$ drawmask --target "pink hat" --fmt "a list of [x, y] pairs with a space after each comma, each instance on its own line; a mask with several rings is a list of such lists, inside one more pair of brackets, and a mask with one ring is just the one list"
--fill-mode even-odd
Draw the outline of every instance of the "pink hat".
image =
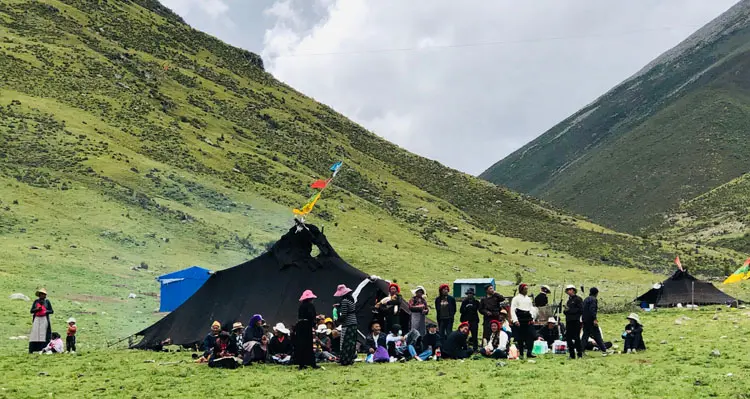
[[336, 291], [334, 294], [334, 297], [340, 297], [352, 292], [352, 290], [345, 285], [343, 284], [339, 284]]
[[309, 299], [314, 299], [318, 297], [310, 290], [305, 290], [302, 294], [299, 300], [300, 302]]

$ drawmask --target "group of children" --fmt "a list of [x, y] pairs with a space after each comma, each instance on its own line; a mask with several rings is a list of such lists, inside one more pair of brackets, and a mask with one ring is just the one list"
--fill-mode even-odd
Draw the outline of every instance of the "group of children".
[[51, 332], [51, 339], [47, 345], [38, 353], [43, 354], [50, 354], [67, 352], [71, 354], [76, 354], [76, 336], [77, 328], [75, 319], [71, 317], [67, 321], [68, 325], [66, 335], [66, 341], [64, 345], [62, 339], [58, 332]]

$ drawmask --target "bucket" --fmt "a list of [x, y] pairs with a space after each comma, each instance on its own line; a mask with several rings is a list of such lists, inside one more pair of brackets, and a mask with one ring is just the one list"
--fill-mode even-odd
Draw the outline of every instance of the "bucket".
[[565, 341], [557, 340], [555, 341], [554, 341], [552, 350], [554, 354], [566, 354], [567, 352], [567, 344]]
[[535, 355], [541, 355], [545, 354], [550, 350], [546, 341], [535, 341], [533, 345], [532, 352]]

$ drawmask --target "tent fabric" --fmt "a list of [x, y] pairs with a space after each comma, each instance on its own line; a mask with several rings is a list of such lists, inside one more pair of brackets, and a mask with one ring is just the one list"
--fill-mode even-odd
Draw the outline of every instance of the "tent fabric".
[[[687, 304], [694, 303], [698, 305], [723, 304], [728, 304], [737, 300], [726, 294], [717, 288], [711, 283], [699, 280], [686, 271], [677, 270], [673, 275], [662, 283], [661, 287], [652, 289], [637, 298], [635, 302], [644, 302], [659, 307], [666, 307], [675, 306], [678, 304]], [[694, 294], [693, 291], [693, 282], [694, 284]]]
[[[344, 284], [353, 289], [368, 279], [360, 288], [357, 296], [356, 307], [360, 332], [369, 332], [369, 323], [373, 317], [372, 309], [375, 303], [387, 294], [388, 282], [378, 279], [370, 280], [370, 276], [348, 264], [337, 254], [324, 235], [317, 227], [297, 222], [269, 251], [252, 260], [231, 268], [215, 272], [202, 287], [177, 309], [151, 326], [135, 334], [144, 338], [132, 348], [143, 349], [156, 348], [168, 338], [174, 345], [193, 346], [200, 342], [208, 331], [212, 321], [219, 320], [225, 327], [237, 321], [247, 323], [253, 314], [261, 313], [270, 325], [280, 322], [292, 327], [297, 321], [298, 297], [305, 289], [311, 289], [318, 297], [314, 303], [318, 313], [331, 314], [334, 303], [339, 302], [332, 296], [339, 284]], [[409, 320], [408, 310], [404, 303], [401, 320]], [[312, 258], [311, 253], [313, 244], [320, 250], [318, 256]]]
[[157, 277], [157, 281], [161, 283], [160, 292], [160, 312], [169, 312], [174, 310], [180, 306], [198, 290], [208, 279], [211, 273], [209, 270], [196, 266], [195, 266]]

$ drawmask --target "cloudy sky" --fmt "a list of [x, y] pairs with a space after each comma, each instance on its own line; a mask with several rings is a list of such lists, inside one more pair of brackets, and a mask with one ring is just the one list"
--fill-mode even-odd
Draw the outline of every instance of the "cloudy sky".
[[737, 0], [381, 0], [160, 0], [196, 28], [263, 56], [267, 70], [279, 79], [335, 109], [379, 135], [414, 152], [475, 175], [584, 106], [733, 5]]

